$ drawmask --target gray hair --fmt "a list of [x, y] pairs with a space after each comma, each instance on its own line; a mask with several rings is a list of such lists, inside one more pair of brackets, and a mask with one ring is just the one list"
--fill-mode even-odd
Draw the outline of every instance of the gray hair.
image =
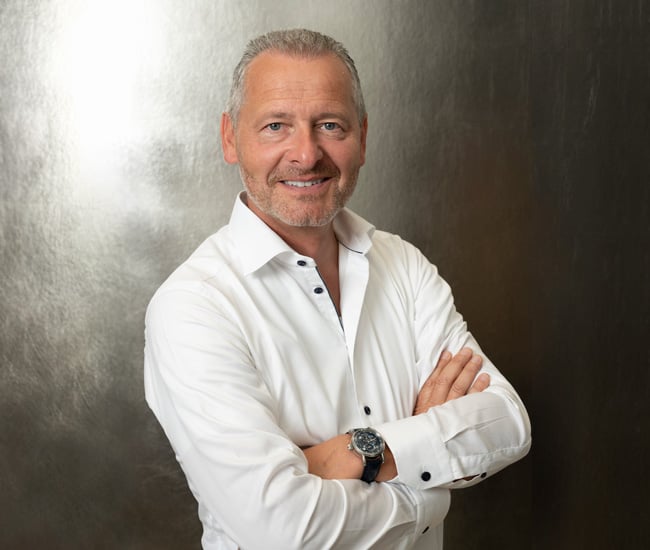
[[353, 60], [343, 45], [329, 36], [313, 31], [304, 29], [273, 31], [253, 39], [247, 44], [242, 57], [235, 69], [226, 110], [232, 121], [236, 125], [239, 112], [243, 102], [245, 77], [248, 67], [255, 57], [264, 52], [271, 51], [300, 57], [311, 58], [329, 54], [333, 54], [345, 64], [351, 75], [353, 98], [361, 125], [366, 116], [366, 110], [359, 77]]

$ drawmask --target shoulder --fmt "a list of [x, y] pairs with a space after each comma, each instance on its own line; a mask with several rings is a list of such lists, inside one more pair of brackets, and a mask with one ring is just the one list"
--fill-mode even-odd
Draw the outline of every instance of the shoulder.
[[401, 263], [408, 267], [415, 267], [420, 264], [431, 264], [420, 250], [416, 246], [402, 238], [398, 235], [384, 231], [378, 230], [373, 233], [372, 240], [373, 245], [370, 251], [370, 255], [380, 258], [390, 263]]
[[390, 281], [404, 288], [408, 287], [415, 295], [419, 295], [428, 288], [425, 294], [432, 290], [446, 293], [450, 290], [447, 284], [440, 275], [437, 267], [413, 244], [397, 235], [383, 231], [376, 231], [373, 237], [373, 245], [368, 254], [368, 259], [374, 276], [385, 284]]
[[237, 277], [239, 260], [235, 252], [235, 248], [230, 238], [229, 226], [225, 226], [203, 241], [193, 253], [171, 273], [155, 292], [150, 301], [147, 311], [147, 318], [160, 314], [168, 318], [174, 313], [180, 314], [181, 310], [201, 308], [213, 308], [224, 300], [220, 298], [228, 287], [232, 285], [232, 280]]
[[203, 282], [222, 274], [226, 269], [235, 269], [238, 263], [238, 259], [235, 246], [231, 239], [230, 227], [226, 225], [203, 241], [186, 260], [177, 267], [163, 284], [162, 287], [179, 282]]

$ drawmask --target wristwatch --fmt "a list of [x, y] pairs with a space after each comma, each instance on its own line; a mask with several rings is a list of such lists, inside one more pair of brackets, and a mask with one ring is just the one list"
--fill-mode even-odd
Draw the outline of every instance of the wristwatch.
[[364, 467], [361, 480], [370, 483], [375, 480], [384, 461], [384, 454], [385, 444], [381, 435], [376, 430], [369, 428], [363, 428], [351, 429], [347, 433], [351, 435], [351, 440], [347, 448], [357, 453], [362, 459]]

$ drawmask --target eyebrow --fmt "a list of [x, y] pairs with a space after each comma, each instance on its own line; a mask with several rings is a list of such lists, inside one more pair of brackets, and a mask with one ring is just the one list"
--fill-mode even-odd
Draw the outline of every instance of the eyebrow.
[[328, 118], [334, 118], [343, 120], [347, 120], [348, 118], [344, 113], [340, 112], [325, 112], [320, 114], [317, 118], [319, 119]]
[[275, 111], [273, 112], [266, 113], [260, 118], [275, 118], [284, 119], [291, 118], [291, 117], [288, 112]]
[[[273, 111], [264, 114], [259, 117], [260, 120], [272, 119], [276, 119], [285, 120], [295, 118], [292, 114], [282, 111]], [[332, 118], [342, 120], [348, 120], [349, 117], [342, 112], [327, 111], [320, 113], [314, 117], [315, 120], [330, 119]]]

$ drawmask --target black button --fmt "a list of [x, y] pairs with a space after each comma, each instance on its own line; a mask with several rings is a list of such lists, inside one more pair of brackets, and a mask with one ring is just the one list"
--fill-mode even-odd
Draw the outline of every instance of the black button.
[[364, 411], [366, 415], [370, 415], [371, 414], [371, 410], [369, 406], [364, 406]]
[[314, 288], [314, 293], [318, 294], [322, 294], [324, 291], [325, 290], [321, 287], [318, 287]]
[[424, 534], [429, 530], [429, 526], [428, 526], [423, 530], [422, 534]]
[[421, 479], [426, 482], [427, 480], [428, 482], [431, 478], [431, 474], [428, 472], [426, 471], [421, 474]]
[[485, 479], [487, 475], [485, 472], [481, 474], [480, 477], [484, 479], [484, 477]]
[[307, 262], [303, 260], [298, 260], [297, 263], [299, 266], [303, 267], [307, 265]]

